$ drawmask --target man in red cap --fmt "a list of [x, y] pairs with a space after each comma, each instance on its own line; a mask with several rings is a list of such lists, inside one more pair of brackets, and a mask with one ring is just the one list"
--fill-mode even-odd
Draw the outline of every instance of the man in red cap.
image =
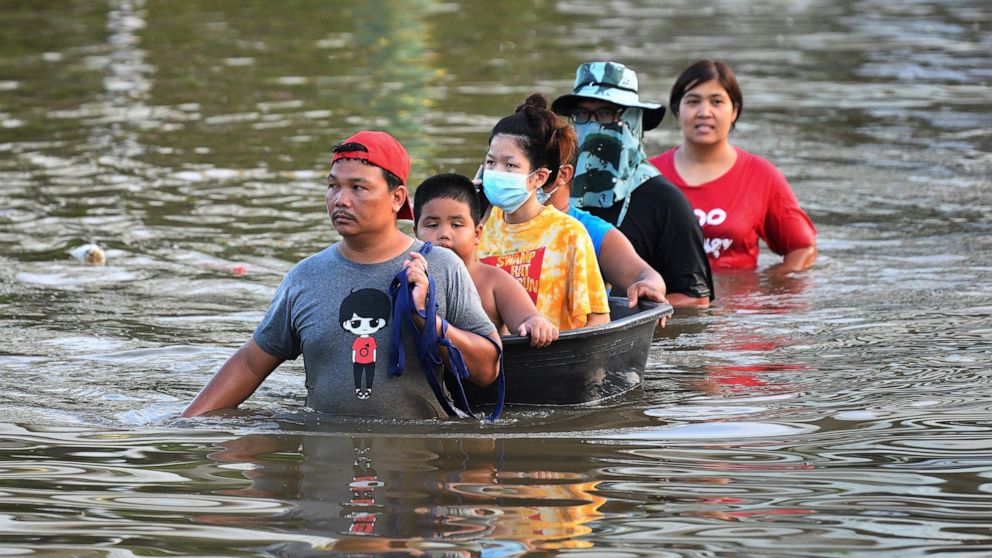
[[[436, 287], [437, 322], [430, 325], [460, 351], [470, 375], [469, 380], [481, 386], [489, 385], [499, 374], [499, 336], [485, 313], [470, 277], [461, 260], [449, 250], [438, 249], [420, 254], [423, 243], [404, 234], [396, 225], [397, 219], [413, 219], [407, 186], [411, 165], [406, 151], [396, 139], [384, 132], [362, 130], [333, 148], [326, 200], [328, 215], [342, 240], [294, 265], [283, 280], [265, 316], [250, 339], [217, 372], [185, 410], [183, 416], [195, 416], [218, 409], [233, 408], [248, 398], [281, 362], [303, 356], [306, 370], [307, 406], [315, 410], [348, 415], [405, 418], [431, 418], [444, 415], [443, 408], [422, 373], [412, 341], [404, 334], [406, 374], [386, 375], [390, 355], [395, 354], [389, 324], [407, 317], [393, 315], [389, 289], [396, 274], [405, 268], [415, 310], [425, 311], [428, 288], [428, 269]], [[413, 319], [421, 331], [428, 324], [417, 314]], [[449, 325], [442, 328], [442, 317]]]

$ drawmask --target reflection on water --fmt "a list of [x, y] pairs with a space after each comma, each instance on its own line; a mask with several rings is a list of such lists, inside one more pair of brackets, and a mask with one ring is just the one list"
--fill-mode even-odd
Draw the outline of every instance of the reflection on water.
[[[0, 452], [0, 554], [277, 556], [326, 555], [518, 556], [575, 553], [658, 556], [863, 556], [982, 555], [992, 551], [989, 356], [992, 352], [992, 128], [989, 6], [970, 0], [917, 3], [788, 1], [740, 2], [502, 2], [486, 7], [426, 0], [386, 0], [356, 7], [307, 3], [54, 0], [0, 6], [0, 281]], [[390, 129], [411, 149], [415, 181], [436, 171], [474, 172], [493, 122], [535, 89], [554, 97], [568, 90], [579, 61], [614, 57], [638, 69], [644, 99], [665, 100], [672, 79], [689, 61], [706, 55], [727, 58], [739, 75], [747, 102], [734, 141], [780, 166], [818, 226], [821, 255], [814, 272], [781, 278], [765, 272], [720, 273], [713, 309], [680, 312], [654, 342], [642, 396], [612, 409], [513, 409], [499, 425], [428, 421], [349, 423], [303, 411], [302, 365], [283, 365], [239, 413], [193, 421], [177, 420], [177, 413], [258, 322], [282, 274], [295, 262], [334, 241], [322, 201], [329, 145], [362, 126]], [[85, 266], [68, 252], [91, 241], [106, 249], [106, 267]], [[646, 138], [650, 149], [659, 152], [680, 140], [671, 118]]]
[[686, 553], [743, 544], [759, 554], [774, 552], [783, 537], [803, 537], [811, 554], [830, 555], [857, 547], [883, 554], [909, 548], [936, 549], [987, 542], [988, 498], [972, 490], [987, 478], [990, 449], [986, 428], [969, 428], [959, 421], [927, 423], [904, 417], [846, 416], [816, 433], [773, 433], [752, 441], [723, 436], [714, 428], [707, 438], [542, 439], [485, 436], [433, 437], [280, 432], [233, 434], [162, 430], [133, 433], [62, 427], [52, 430], [5, 427], [0, 474], [8, 514], [0, 523], [5, 549], [71, 554], [110, 544], [146, 552], [163, 549], [185, 554], [307, 555], [334, 552], [444, 552], [465, 557], [483, 554], [512, 555], [570, 549], [680, 548]]
[[[599, 509], [606, 500], [595, 493], [598, 482], [589, 480], [589, 474], [550, 452], [539, 463], [514, 448], [514, 443], [492, 438], [393, 439], [343, 436], [322, 437], [255, 434], [223, 442], [224, 450], [210, 455], [210, 459], [237, 464], [251, 484], [235, 493], [250, 497], [277, 497], [291, 501], [292, 507], [279, 517], [259, 519], [259, 523], [290, 522], [310, 535], [338, 539], [326, 549], [364, 552], [424, 548], [424, 541], [447, 542], [452, 549], [474, 542], [506, 549], [526, 550], [589, 547], [572, 539], [592, 532], [586, 524], [603, 516]], [[221, 513], [200, 519], [216, 524], [244, 523], [236, 509], [234, 514]], [[284, 550], [291, 555], [305, 550], [292, 542]]]

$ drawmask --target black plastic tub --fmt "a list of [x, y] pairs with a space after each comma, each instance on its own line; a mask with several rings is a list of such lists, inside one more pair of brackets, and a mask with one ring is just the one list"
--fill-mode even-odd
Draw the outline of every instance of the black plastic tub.
[[[640, 386], [657, 322], [662, 317], [673, 313], [670, 305], [643, 301], [635, 308], [627, 308], [627, 298], [610, 297], [611, 322], [600, 326], [562, 332], [558, 340], [544, 348], [531, 348], [528, 338], [516, 336], [503, 337], [506, 391], [505, 403], [509, 405], [552, 406], [604, 404]], [[496, 401], [496, 383], [486, 388], [478, 388], [466, 382], [465, 387], [472, 405], [493, 405]]]

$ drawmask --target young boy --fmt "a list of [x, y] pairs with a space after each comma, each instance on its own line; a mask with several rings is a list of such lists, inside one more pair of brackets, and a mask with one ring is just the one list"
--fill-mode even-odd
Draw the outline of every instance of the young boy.
[[463, 260], [479, 293], [484, 309], [499, 330], [531, 338], [531, 345], [537, 347], [546, 346], [558, 338], [558, 328], [539, 313], [524, 287], [504, 270], [477, 262], [475, 249], [479, 243], [482, 230], [480, 201], [475, 186], [466, 176], [452, 173], [431, 176], [415, 189], [414, 212], [416, 234], [419, 239], [450, 249]]

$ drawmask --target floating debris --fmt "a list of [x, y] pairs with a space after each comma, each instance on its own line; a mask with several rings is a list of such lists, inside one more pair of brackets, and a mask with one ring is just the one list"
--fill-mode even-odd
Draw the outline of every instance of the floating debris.
[[106, 255], [103, 249], [98, 245], [90, 243], [75, 248], [69, 251], [70, 255], [74, 258], [88, 265], [101, 266], [105, 265], [106, 261]]

